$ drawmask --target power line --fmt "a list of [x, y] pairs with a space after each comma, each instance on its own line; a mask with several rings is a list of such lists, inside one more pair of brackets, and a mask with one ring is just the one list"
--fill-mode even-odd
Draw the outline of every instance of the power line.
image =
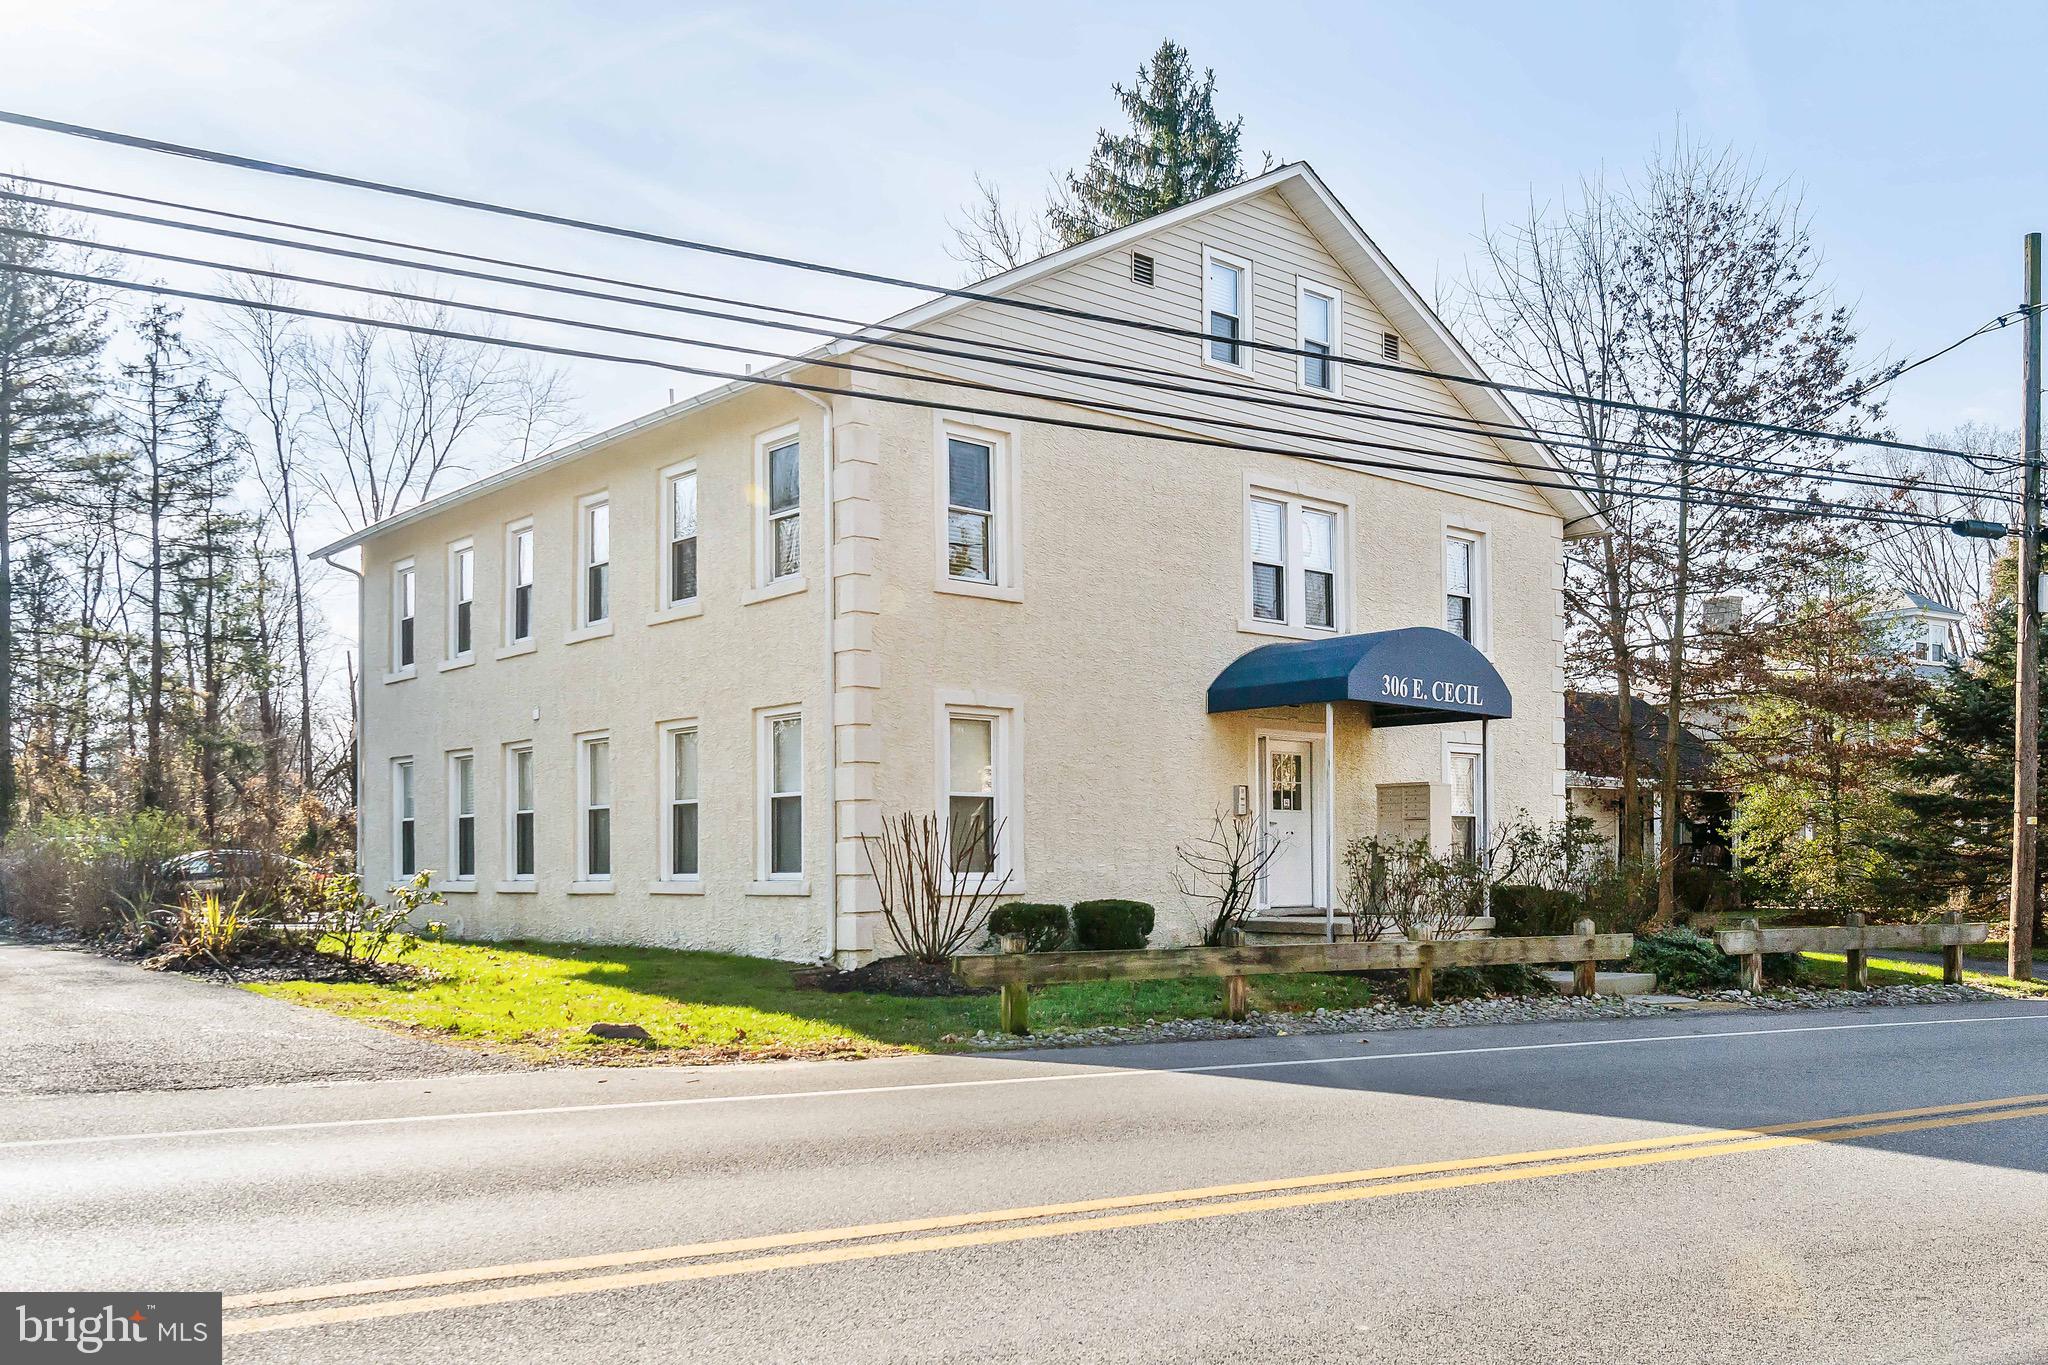
[[[842, 319], [857, 329], [850, 332], [806, 324], [771, 321], [718, 310], [678, 305], [495, 274], [176, 220], [0, 190], [2, 198], [261, 244], [564, 294], [571, 296], [820, 336], [836, 341], [964, 359], [980, 364], [994, 364], [1088, 380], [1215, 398], [1220, 390], [1157, 379], [1142, 379], [1077, 370], [1070, 365], [1043, 364], [979, 354], [925, 341], [901, 341], [906, 329]], [[1672, 463], [1681, 459], [1632, 441], [1598, 444], [1524, 424], [1514, 431], [1475, 430], [1417, 408], [1363, 402], [1334, 396], [1326, 403], [1286, 399], [1250, 385], [1231, 383], [1226, 392], [1256, 405], [1333, 416], [1331, 404], [1360, 411], [1366, 420], [1494, 440], [1537, 441], [1554, 447], [1596, 452], [1609, 450]], [[696, 294], [629, 280], [587, 276], [524, 262], [482, 257], [392, 239], [374, 238], [275, 219], [262, 219], [199, 206], [18, 176], [16, 180], [59, 184], [63, 187], [240, 220], [505, 265], [516, 268], [597, 280], [627, 287], [756, 308], [773, 307], [745, 300]], [[1813, 469], [1754, 460], [1694, 455], [1683, 459], [1690, 464], [1803, 478], [1812, 475]], [[1160, 376], [1170, 373], [1159, 368], [1067, 355], [1043, 349], [965, 338], [963, 343]], [[146, 255], [154, 253], [51, 234], [41, 234], [44, 239], [78, 247]], [[1896, 484], [1833, 471], [1828, 480], [1890, 489]], [[157, 254], [154, 258], [218, 269], [251, 269]], [[1981, 490], [1929, 483], [1922, 486], [1958, 495], [1981, 494]], [[350, 289], [346, 284], [277, 274], [281, 278]], [[723, 349], [794, 359], [779, 353], [732, 345]], [[682, 338], [666, 338], [688, 344], [710, 344]], [[894, 334], [898, 339], [883, 339], [874, 333]], [[1487, 421], [1486, 426], [1506, 426], [1510, 424]], [[832, 315], [804, 314], [831, 320]]]
[[1864, 445], [1961, 458], [1964, 452], [1888, 438], [1828, 432], [1726, 415], [1690, 411], [1522, 385], [1368, 358], [1310, 352], [1304, 349], [959, 287], [945, 286], [848, 267], [827, 264], [516, 207], [0, 110], [0, 121], [32, 129], [274, 175], [308, 180], [653, 244], [911, 290], [1195, 340], [1225, 342], [1247, 348], [1488, 389], [1492, 391], [1727, 426], [1807, 440]]
[[[1036, 425], [1203, 447], [1313, 459], [1329, 464], [1580, 493], [1586, 491], [1575, 484], [1540, 481], [1521, 474], [1492, 474], [1322, 453], [1293, 447], [1224, 440], [1164, 430], [1148, 431], [1068, 418], [871, 391], [854, 391], [762, 374], [736, 373], [640, 356], [629, 356], [328, 311], [41, 267], [9, 266], [14, 272], [229, 307], [245, 308], [573, 359], [619, 363], [729, 382], [862, 399], [883, 404], [998, 418]], [[1725, 493], [1715, 498], [1686, 495], [1693, 506], [1715, 506], [1788, 516], [1831, 517], [1885, 524], [1946, 524], [1912, 514], [1834, 504], [1811, 498], [1796, 508], [1774, 507]], [[1680, 501], [1680, 495], [1643, 492], [1630, 495], [1656, 501]], [[887, 372], [892, 378], [917, 381], [919, 376]]]
[[[915, 377], [898, 370], [824, 358], [793, 356], [762, 348], [466, 302], [390, 288], [326, 279], [244, 265], [235, 265], [129, 247], [90, 242], [29, 230], [0, 227], [0, 234], [36, 238], [162, 261], [362, 294], [551, 325], [559, 325], [640, 339], [758, 356], [768, 360], [896, 379]], [[1192, 417], [1158, 409], [1094, 399], [1070, 398], [1047, 392], [934, 376], [921, 382], [1007, 396], [1053, 401], [1140, 418], [1195, 421], [1199, 424], [1318, 442], [1331, 442], [1358, 448], [1524, 470], [1529, 467], [1519, 461], [1329, 433], [1316, 433], [1214, 416]], [[1762, 493], [1753, 495], [1757, 508], [1804, 509], [1808, 501], [1791, 495]], [[1845, 473], [1826, 476], [1830, 480], [1897, 492], [1896, 483]], [[1671, 488], [1672, 481], [1614, 472], [1607, 479], [1655, 489]], [[1719, 461], [1722, 466], [1752, 472], [1752, 466]], [[1438, 471], [1455, 478], [1464, 471], [1453, 469]], [[1640, 488], [1630, 488], [1629, 496], [1639, 495]]]

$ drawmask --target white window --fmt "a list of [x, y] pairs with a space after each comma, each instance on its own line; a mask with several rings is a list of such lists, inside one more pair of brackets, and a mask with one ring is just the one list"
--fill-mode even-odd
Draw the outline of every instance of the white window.
[[1020, 872], [1017, 855], [1021, 846], [1020, 803], [1021, 791], [1015, 757], [1019, 751], [1015, 700], [975, 692], [940, 692], [936, 740], [937, 798], [947, 842], [946, 857], [957, 890], [971, 890], [986, 878], [1012, 878], [1011, 891]]
[[417, 870], [417, 840], [416, 799], [413, 761], [407, 758], [394, 760], [392, 771], [393, 777], [394, 851], [393, 870], [397, 879], [410, 879]]
[[534, 535], [530, 521], [508, 527], [506, 550], [506, 640], [511, 646], [531, 641], [533, 633]]
[[605, 881], [611, 878], [611, 776], [608, 737], [594, 736], [579, 739], [579, 792], [580, 820], [579, 881]]
[[796, 712], [764, 713], [760, 720], [758, 767], [760, 775], [760, 861], [763, 878], [770, 880], [793, 880], [801, 878], [803, 867], [803, 758], [801, 717]]
[[606, 495], [598, 494], [583, 498], [579, 504], [579, 552], [581, 568], [579, 624], [584, 627], [602, 626], [610, 620], [609, 577], [610, 556], [609, 505]]
[[1483, 772], [1480, 750], [1475, 747], [1453, 746], [1447, 752], [1447, 778], [1449, 782], [1453, 853], [1466, 858], [1477, 858], [1484, 834], [1482, 814], [1484, 799], [1482, 788]]
[[1479, 539], [1472, 534], [1452, 533], [1445, 540], [1444, 603], [1444, 629], [1471, 643], [1481, 644], [1482, 607], [1481, 594], [1482, 559]]
[[449, 562], [449, 617], [448, 655], [451, 660], [467, 659], [473, 654], [474, 552], [473, 544], [465, 540], [451, 547]]
[[676, 723], [663, 730], [662, 819], [662, 879], [672, 881], [691, 881], [700, 877], [699, 772], [699, 735], [695, 724]]
[[1251, 369], [1250, 348], [1241, 343], [1251, 338], [1251, 268], [1249, 262], [1212, 251], [1205, 247], [1203, 251], [1204, 275], [1204, 358], [1207, 362], [1235, 369]]
[[1341, 352], [1342, 294], [1334, 288], [1302, 280], [1298, 289], [1298, 349], [1305, 353], [1298, 357], [1298, 384], [1304, 389], [1335, 394], [1338, 390], [1337, 364], [1331, 357]]
[[698, 596], [698, 501], [697, 476], [694, 468], [682, 467], [668, 472], [665, 477], [663, 510], [665, 551], [661, 568], [664, 606], [672, 609], [695, 602]]
[[947, 576], [962, 581], [995, 584], [997, 567], [995, 479], [996, 451], [993, 442], [949, 434], [947, 440]]
[[415, 662], [416, 625], [416, 574], [413, 561], [405, 560], [394, 566], [393, 589], [393, 631], [391, 657], [393, 673], [413, 669]]
[[448, 785], [449, 817], [450, 881], [471, 882], [476, 878], [476, 810], [473, 754], [464, 752], [450, 755]]
[[800, 538], [801, 450], [795, 430], [789, 429], [762, 437], [757, 444], [757, 484], [759, 492], [757, 527], [757, 584], [764, 587], [800, 577], [802, 570]]
[[517, 745], [507, 749], [507, 877], [513, 881], [526, 882], [535, 879], [536, 854], [534, 753], [531, 745]]
[[1306, 631], [1335, 631], [1344, 627], [1344, 519], [1341, 508], [1290, 495], [1256, 489], [1248, 495], [1245, 539], [1247, 556], [1247, 601], [1251, 622]]

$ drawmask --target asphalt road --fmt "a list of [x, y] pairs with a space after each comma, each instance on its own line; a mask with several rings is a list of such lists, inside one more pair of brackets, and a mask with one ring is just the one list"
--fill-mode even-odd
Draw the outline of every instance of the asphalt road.
[[18, 1098], [0, 1109], [0, 1285], [19, 1288], [225, 1289], [231, 1296], [230, 1361], [1566, 1361], [2013, 1361], [2047, 1359], [2048, 1007], [2021, 1004], [1773, 1015], [1744, 1013], [1008, 1055], [723, 1068], [499, 1073], [378, 1082]]

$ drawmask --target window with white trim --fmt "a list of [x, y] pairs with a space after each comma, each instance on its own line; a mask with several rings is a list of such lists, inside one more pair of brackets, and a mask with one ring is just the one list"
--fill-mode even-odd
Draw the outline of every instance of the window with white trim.
[[1479, 637], [1481, 560], [1478, 536], [1453, 532], [1445, 537], [1444, 606], [1444, 628], [1467, 642], [1478, 643]]
[[391, 657], [391, 672], [401, 672], [413, 668], [415, 663], [416, 627], [416, 572], [413, 560], [403, 560], [393, 567], [393, 627]]
[[531, 744], [508, 746], [506, 753], [507, 878], [516, 882], [534, 881], [536, 866], [536, 830], [534, 753]]
[[802, 720], [796, 711], [765, 713], [760, 718], [757, 764], [760, 777], [760, 807], [758, 815], [761, 831], [760, 864], [762, 876], [768, 880], [799, 880], [803, 870], [803, 772]]
[[1249, 262], [1205, 248], [1203, 252], [1204, 276], [1204, 329], [1209, 338], [1204, 342], [1206, 361], [1236, 369], [1251, 369], [1249, 348], [1241, 343], [1251, 336], [1251, 267]]
[[994, 441], [947, 434], [948, 503], [947, 508], [947, 575], [957, 580], [989, 584], [997, 583], [996, 482], [997, 449]]
[[1298, 349], [1304, 353], [1298, 357], [1298, 384], [1305, 389], [1334, 394], [1338, 390], [1337, 364], [1331, 357], [1341, 352], [1342, 294], [1333, 288], [1303, 280], [1298, 285]]
[[665, 554], [662, 567], [664, 607], [675, 608], [694, 602], [698, 596], [698, 499], [697, 476], [693, 467], [672, 472], [665, 478], [664, 511]]
[[407, 758], [394, 760], [392, 768], [393, 814], [394, 818], [393, 867], [395, 878], [410, 879], [417, 872], [417, 840], [416, 797], [413, 760]]
[[1476, 747], [1452, 746], [1447, 750], [1447, 779], [1449, 784], [1453, 853], [1466, 858], [1477, 858], [1483, 829], [1483, 772], [1481, 751]]
[[1344, 596], [1344, 521], [1341, 508], [1290, 495], [1255, 489], [1248, 498], [1246, 515], [1247, 601], [1251, 621], [1307, 630], [1332, 631], [1342, 629]]
[[1000, 872], [999, 846], [1004, 840], [1005, 803], [999, 769], [1003, 750], [1000, 712], [948, 707], [945, 764], [948, 862], [956, 876]]
[[579, 624], [585, 628], [606, 625], [610, 618], [609, 575], [610, 559], [609, 501], [605, 494], [587, 496], [579, 502], [578, 544], [581, 567]]
[[691, 881], [700, 877], [699, 734], [695, 723], [677, 723], [664, 728], [662, 739], [662, 880]]
[[801, 449], [797, 435], [793, 431], [763, 437], [758, 444], [757, 477], [760, 492], [757, 528], [757, 583], [763, 587], [799, 577], [802, 571], [800, 535]]
[[449, 755], [448, 799], [449, 803], [449, 879], [458, 882], [470, 882], [476, 878], [476, 807], [473, 753], [462, 752]]
[[612, 874], [611, 839], [611, 770], [609, 741], [607, 736], [589, 736], [578, 740], [578, 757], [580, 824], [578, 878], [584, 881], [608, 881]]
[[449, 561], [449, 618], [448, 655], [451, 660], [464, 660], [473, 654], [474, 554], [473, 543], [464, 540], [451, 547]]
[[534, 532], [530, 521], [508, 527], [506, 549], [506, 612], [505, 633], [508, 646], [528, 643], [533, 637]]

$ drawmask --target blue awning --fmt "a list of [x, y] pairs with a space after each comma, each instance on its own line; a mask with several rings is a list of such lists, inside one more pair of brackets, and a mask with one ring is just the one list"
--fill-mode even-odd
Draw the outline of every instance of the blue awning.
[[1249, 651], [1226, 667], [1207, 690], [1209, 713], [1349, 700], [1371, 705], [1374, 726], [1452, 722], [1461, 719], [1507, 719], [1512, 713], [1511, 695], [1497, 671], [1480, 651], [1456, 635], [1433, 627], [1409, 628], [1272, 644]]

